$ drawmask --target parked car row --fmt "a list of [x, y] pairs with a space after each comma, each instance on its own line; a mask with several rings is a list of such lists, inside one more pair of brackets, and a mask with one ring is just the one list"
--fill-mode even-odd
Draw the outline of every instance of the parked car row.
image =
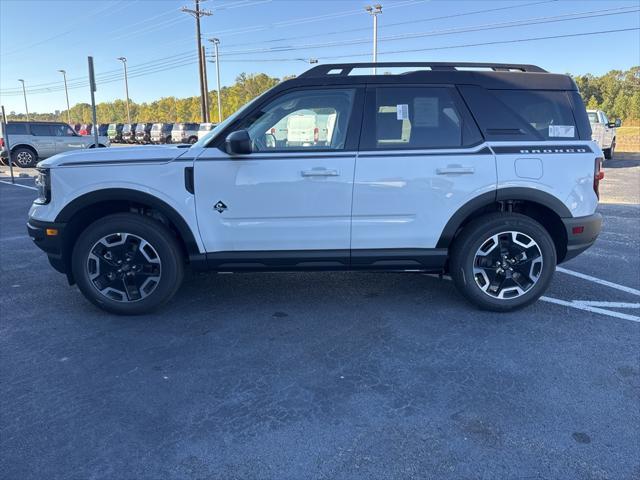
[[127, 123], [123, 124], [119, 123], [106, 124], [106, 134], [112, 143], [149, 144], [194, 143], [217, 125], [213, 123]]

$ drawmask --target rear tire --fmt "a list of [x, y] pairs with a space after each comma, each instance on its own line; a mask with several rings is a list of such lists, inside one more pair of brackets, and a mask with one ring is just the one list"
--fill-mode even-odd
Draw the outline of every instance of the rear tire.
[[184, 260], [178, 241], [169, 229], [159, 221], [136, 214], [120, 213], [105, 217], [93, 223], [82, 232], [73, 249], [72, 262], [72, 272], [80, 290], [87, 299], [97, 306], [109, 312], [121, 315], [137, 315], [147, 313], [161, 306], [172, 298], [180, 287], [184, 272]]
[[32, 149], [25, 147], [18, 147], [12, 150], [11, 154], [13, 165], [23, 168], [28, 168], [35, 167], [38, 161], [37, 154]]
[[524, 307], [534, 302], [545, 292], [552, 278], [557, 262], [555, 246], [549, 234], [543, 226], [529, 217], [515, 213], [496, 213], [482, 216], [469, 223], [455, 240], [451, 250], [450, 273], [457, 288], [468, 300], [482, 309], [500, 312], [505, 312]]

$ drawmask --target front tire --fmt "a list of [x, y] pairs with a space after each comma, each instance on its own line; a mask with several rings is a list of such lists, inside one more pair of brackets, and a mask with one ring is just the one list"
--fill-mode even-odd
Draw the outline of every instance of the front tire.
[[172, 298], [181, 285], [184, 269], [184, 262], [180, 247], [174, 235], [164, 224], [151, 218], [129, 213], [120, 213], [105, 217], [95, 222], [82, 232], [73, 249], [72, 262], [72, 271], [79, 288], [85, 297], [94, 304], [109, 312], [121, 315], [135, 315], [147, 313], [161, 306]]
[[457, 288], [468, 300], [482, 309], [500, 312], [505, 312], [524, 307], [534, 302], [544, 293], [551, 281], [557, 262], [555, 246], [549, 234], [543, 226], [529, 217], [515, 213], [497, 213], [482, 216], [469, 223], [455, 240], [451, 250], [450, 273]]
[[612, 142], [611, 147], [603, 150], [603, 153], [606, 160], [610, 160], [613, 158], [615, 150], [615, 138]]

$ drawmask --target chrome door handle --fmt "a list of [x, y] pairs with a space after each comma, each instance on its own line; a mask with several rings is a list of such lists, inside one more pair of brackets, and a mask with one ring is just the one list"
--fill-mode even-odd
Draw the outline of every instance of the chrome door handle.
[[436, 168], [436, 173], [440, 175], [449, 174], [471, 174], [475, 173], [475, 168], [471, 166], [451, 165], [441, 168]]
[[304, 177], [315, 177], [334, 176], [338, 176], [339, 174], [337, 170], [332, 170], [321, 168], [317, 168], [319, 169], [305, 170], [300, 173]]

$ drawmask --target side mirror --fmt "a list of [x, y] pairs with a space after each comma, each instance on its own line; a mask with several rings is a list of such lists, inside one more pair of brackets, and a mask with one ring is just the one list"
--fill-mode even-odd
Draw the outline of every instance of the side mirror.
[[620, 120], [619, 118], [615, 120], [615, 127], [620, 127], [621, 125], [621, 118]]
[[231, 133], [226, 137], [225, 144], [225, 148], [227, 153], [231, 155], [239, 155], [248, 154], [252, 153], [252, 142], [250, 136], [246, 130], [238, 130]]

